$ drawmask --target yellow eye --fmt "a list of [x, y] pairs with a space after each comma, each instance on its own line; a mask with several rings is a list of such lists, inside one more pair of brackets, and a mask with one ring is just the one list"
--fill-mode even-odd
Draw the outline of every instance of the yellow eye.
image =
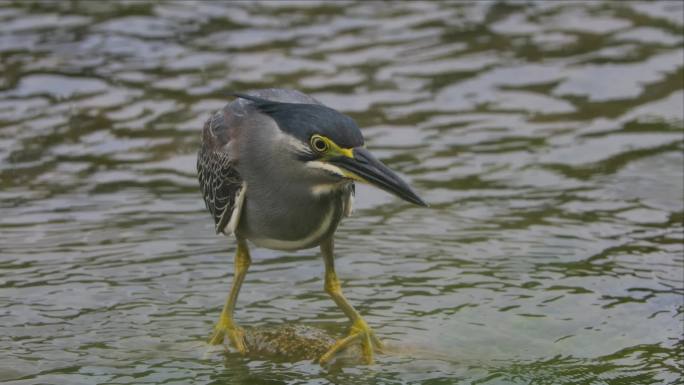
[[324, 138], [318, 135], [315, 135], [311, 137], [310, 144], [312, 148], [316, 151], [320, 153], [326, 152], [329, 148], [328, 144]]

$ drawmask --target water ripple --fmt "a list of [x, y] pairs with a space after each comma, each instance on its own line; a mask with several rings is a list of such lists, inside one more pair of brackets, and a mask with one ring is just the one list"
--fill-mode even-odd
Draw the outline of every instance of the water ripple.
[[[0, 380], [11, 384], [276, 383], [425, 383], [502, 384], [589, 383], [602, 384], [679, 383], [684, 317], [683, 252], [684, 46], [681, 2], [391, 3], [284, 2], [224, 3], [208, 2], [16, 2], [0, 5], [0, 298], [2, 323]], [[227, 293], [235, 244], [217, 235], [200, 199], [195, 176], [195, 155], [203, 120], [227, 102], [226, 91], [264, 87], [297, 88], [356, 118], [372, 150], [411, 181], [433, 207], [420, 211], [378, 190], [358, 186], [355, 215], [341, 224], [336, 240], [337, 266], [346, 295], [393, 349], [372, 367], [322, 368], [310, 362], [282, 363], [250, 360], [235, 354], [205, 355], [205, 341]], [[256, 249], [235, 317], [245, 325], [310, 324], [342, 336], [348, 324], [323, 290], [322, 263], [314, 251], [287, 253]]]

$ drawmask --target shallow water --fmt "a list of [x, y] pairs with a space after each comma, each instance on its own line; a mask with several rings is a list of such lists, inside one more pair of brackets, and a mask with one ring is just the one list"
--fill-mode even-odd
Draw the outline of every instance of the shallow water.
[[[185, 3], [15, 2], [0, 5], [0, 380], [10, 384], [345, 383], [510, 384], [680, 384], [684, 312], [683, 203], [684, 7], [678, 2], [475, 4], [415, 3]], [[372, 188], [357, 187], [356, 212], [337, 231], [337, 266], [346, 295], [396, 353], [378, 357], [376, 365], [329, 369], [307, 362], [288, 363], [246, 359], [235, 354], [207, 353], [204, 343], [224, 301], [232, 273], [233, 241], [215, 235], [199, 193], [194, 168], [200, 128], [210, 113], [227, 103], [226, 91], [265, 87], [297, 88], [353, 116], [362, 127], [370, 149], [409, 179], [433, 208], [419, 209]], [[253, 249], [253, 263], [239, 299], [237, 321], [245, 325], [306, 324], [343, 336], [348, 323], [322, 289], [323, 264], [315, 249], [294, 253]]]

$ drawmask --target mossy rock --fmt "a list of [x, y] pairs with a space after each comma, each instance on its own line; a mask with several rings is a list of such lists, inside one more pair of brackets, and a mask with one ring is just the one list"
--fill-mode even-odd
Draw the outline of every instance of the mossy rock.
[[[247, 357], [254, 358], [293, 362], [307, 360], [317, 361], [324, 353], [332, 347], [336, 340], [326, 330], [310, 326], [286, 324], [284, 325], [256, 327], [244, 327], [245, 343], [248, 350]], [[359, 363], [363, 362], [360, 344], [358, 342], [351, 345], [335, 357], [335, 361], [342, 360], [347, 363]]]

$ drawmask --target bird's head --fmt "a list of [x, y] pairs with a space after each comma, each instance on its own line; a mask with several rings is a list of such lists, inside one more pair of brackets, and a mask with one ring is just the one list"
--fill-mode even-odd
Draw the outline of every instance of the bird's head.
[[309, 172], [319, 174], [323, 173], [334, 180], [353, 180], [373, 185], [412, 203], [422, 206], [428, 206], [411, 188], [408, 184], [367, 150], [360, 130], [352, 118], [328, 107], [318, 104], [290, 103], [272, 101], [244, 94], [233, 94], [236, 96], [251, 101], [258, 111], [271, 117], [282, 131], [294, 140], [280, 151], [289, 151], [300, 161], [304, 163]]

